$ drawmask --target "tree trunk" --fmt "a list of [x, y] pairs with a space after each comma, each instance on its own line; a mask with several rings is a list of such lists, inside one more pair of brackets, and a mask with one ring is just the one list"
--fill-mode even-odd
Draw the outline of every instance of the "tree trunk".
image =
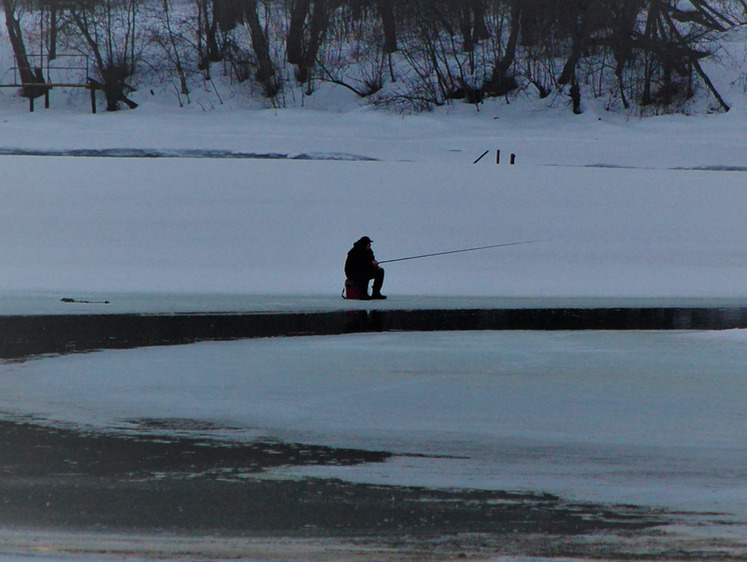
[[213, 62], [218, 62], [222, 59], [221, 52], [217, 39], [218, 31], [218, 25], [214, 15], [213, 18], [206, 30], [206, 41], [208, 61]]
[[[310, 71], [314, 64], [328, 24], [327, 15], [327, 0], [314, 0], [313, 9], [310, 0], [297, 0], [292, 9], [291, 18], [286, 47], [287, 51], [288, 62], [296, 65], [296, 79], [301, 84], [309, 82]], [[304, 47], [304, 26], [311, 11], [308, 35], [308, 44]]]
[[273, 88], [270, 87], [271, 79], [275, 73], [274, 65], [271, 59], [268, 41], [258, 15], [257, 10], [256, 0], [244, 0], [244, 14], [246, 22], [249, 28], [253, 47], [258, 63], [258, 69], [256, 75], [256, 79], [260, 82], [265, 85], [265, 93], [271, 97]]
[[57, 19], [58, 9], [56, 1], [52, 1], [49, 6], [50, 12], [50, 24], [49, 37], [48, 60], [54, 60], [57, 56], [56, 50], [57, 50], [58, 21]]
[[505, 95], [510, 91], [516, 89], [517, 85], [513, 77], [509, 76], [509, 71], [514, 62], [520, 29], [521, 9], [522, 0], [511, 0], [510, 21], [510, 33], [506, 48], [504, 55], [500, 60], [496, 61], [490, 81], [486, 85], [486, 91], [496, 96]]
[[243, 8], [239, 0], [213, 0], [213, 16], [221, 31], [226, 32], [230, 31], [236, 27], [238, 23], [243, 23]]
[[296, 0], [292, 7], [286, 47], [288, 62], [291, 64], [300, 64], [303, 60], [303, 38], [304, 26], [310, 7], [310, 0]]
[[376, 4], [381, 18], [384, 35], [384, 44], [383, 48], [384, 54], [390, 54], [396, 52], [398, 48], [397, 43], [397, 35], [396, 22], [394, 14], [393, 0], [376, 0]]
[[[689, 61], [708, 88], [717, 100], [724, 111], [728, 112], [730, 107], [721, 96], [706, 73], [701, 66], [696, 56], [694, 56], [692, 49], [687, 49], [689, 53]], [[668, 15], [665, 14], [673, 34], [681, 44], [685, 44], [685, 40], [671, 20]]]
[[313, 11], [311, 18], [309, 45], [302, 64], [299, 68], [299, 82], [304, 83], [308, 81], [310, 72], [314, 65], [329, 22], [327, 18], [327, 0], [314, 0]]
[[632, 60], [633, 56], [633, 37], [635, 32], [636, 22], [638, 15], [644, 6], [644, 0], [629, 0], [621, 6], [620, 10], [613, 15], [612, 26], [611, 46], [616, 63], [615, 70], [622, 103], [625, 108], [630, 107], [626, 97], [623, 76], [625, 64]]
[[587, 29], [588, 7], [582, 6], [582, 2], [572, 2], [568, 7], [571, 12], [571, 17], [569, 18], [572, 23], [571, 31], [571, 49], [569, 55], [558, 79], [558, 85], [571, 84], [575, 82], [576, 66], [581, 57], [587, 38]]
[[[180, 94], [182, 95], [189, 96], [190, 91], [188, 86], [186, 74], [171, 23], [171, 11], [169, 3], [170, 0], [163, 0], [164, 15], [165, 25], [172, 51], [171, 57], [175, 66], [175, 70], [179, 78], [180, 84]], [[180, 106], [182, 105], [181, 98], [179, 100]]]
[[472, 16], [471, 10], [469, 4], [463, 3], [460, 8], [460, 12], [458, 18], [459, 25], [463, 40], [463, 44], [462, 48], [463, 52], [470, 53], [474, 51]]
[[124, 103], [131, 109], [138, 108], [138, 104], [128, 98], [124, 92], [132, 89], [124, 82], [129, 74], [129, 65], [116, 65], [112, 62], [104, 60], [99, 43], [91, 34], [86, 17], [73, 10], [71, 14], [75, 23], [92, 52], [96, 61], [98, 72], [104, 82], [88, 79], [93, 87], [104, 92], [107, 103], [107, 111], [118, 111], [120, 102]]
[[570, 95], [572, 102], [572, 109], [574, 114], [578, 115], [582, 113], [581, 108], [581, 99], [580, 88], [574, 76], [572, 80], [572, 84], [570, 90]]
[[44, 82], [43, 74], [40, 68], [32, 69], [26, 50], [21, 27], [19, 22], [15, 15], [15, 5], [13, 0], [2, 0], [5, 14], [6, 24], [8, 35], [15, 57], [21, 82], [23, 86], [22, 95], [32, 99], [42, 96], [48, 91], [47, 87], [36, 85]]
[[569, 56], [558, 79], [558, 84], [568, 84], [572, 82], [574, 78], [577, 64], [581, 56], [582, 50], [581, 40], [579, 33], [575, 33], [572, 42], [571, 51]]
[[473, 18], [473, 40], [478, 41], [488, 39], [490, 35], [485, 19], [485, 8], [483, 0], [469, 0]]
[[[652, 0], [649, 6], [647, 19], [644, 34], [644, 39], [651, 42], [656, 42], [658, 36], [657, 32], [658, 26], [658, 22], [660, 15], [660, 4], [659, 0]], [[651, 88], [651, 84], [653, 73], [652, 68], [651, 53], [646, 53], [645, 59], [644, 84], [641, 101], [642, 105], [649, 105], [652, 101]]]

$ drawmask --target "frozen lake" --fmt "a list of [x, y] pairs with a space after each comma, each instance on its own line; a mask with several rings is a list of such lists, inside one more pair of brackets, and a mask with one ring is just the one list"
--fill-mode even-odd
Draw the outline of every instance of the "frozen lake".
[[214, 438], [248, 440], [256, 438], [394, 452], [392, 461], [349, 467], [324, 466], [286, 469], [277, 472], [330, 477], [363, 482], [491, 489], [545, 491], [580, 500], [632, 503], [681, 509], [734, 514], [740, 520], [747, 518], [747, 448], [743, 442], [747, 428], [746, 335], [744, 330], [719, 331], [608, 331], [552, 332], [514, 331], [355, 334], [323, 337], [275, 338], [81, 354], [0, 364], [0, 411], [8, 419], [31, 418], [47, 423], [76, 425], [116, 431], [188, 433], [180, 419], [207, 421], [200, 433]]
[[[379, 260], [492, 244], [543, 240], [534, 244], [387, 266], [386, 302], [375, 304], [375, 311], [630, 307], [743, 308], [747, 283], [744, 110], [740, 102], [727, 115], [681, 116], [641, 119], [591, 107], [581, 116], [503, 100], [406, 118], [365, 111], [319, 112], [310, 110], [192, 111], [145, 101], [136, 112], [93, 117], [73, 112], [34, 113], [6, 111], [3, 151], [7, 154], [140, 154], [196, 155], [192, 151], [343, 155], [349, 160], [4, 156], [0, 231], [9, 242], [1, 248], [0, 316], [55, 316], [59, 327], [71, 316], [340, 313], [350, 310], [367, 313], [374, 305], [340, 300], [345, 252], [360, 235], [371, 235]], [[122, 433], [182, 435], [249, 441], [257, 439], [391, 451], [391, 460], [346, 467], [326, 465], [274, 469], [263, 477], [295, 480], [296, 476], [337, 477], [345, 481], [442, 487], [545, 491], [593, 503], [621, 502], [714, 514], [688, 519], [684, 536], [714, 536], [718, 557], [726, 536], [743, 546], [747, 516], [745, 428], [745, 331], [589, 331], [395, 332], [217, 342], [34, 358], [24, 362], [0, 362], [0, 415], [6, 419]], [[519, 155], [516, 166], [495, 165], [496, 150]], [[697, 548], [668, 543], [666, 551], [698, 556]], [[700, 525], [713, 519], [739, 525]], [[491, 156], [472, 164], [487, 149]]]
[[[736, 308], [744, 306], [746, 300], [741, 297], [680, 297], [564, 297], [532, 296], [512, 297], [490, 296], [456, 296], [390, 295], [387, 301], [355, 301], [342, 299], [339, 291], [326, 294], [268, 294], [208, 293], [110, 292], [71, 290], [53, 291], [0, 291], [0, 316], [115, 314], [170, 314], [296, 312], [319, 312], [349, 310], [441, 310], [576, 308]], [[76, 302], [63, 302], [63, 299], [71, 299]]]

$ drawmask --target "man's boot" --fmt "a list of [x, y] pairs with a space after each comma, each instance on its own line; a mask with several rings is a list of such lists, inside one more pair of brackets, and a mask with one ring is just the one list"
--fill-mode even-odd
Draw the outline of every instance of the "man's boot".
[[372, 288], [372, 292], [371, 299], [382, 300], [388, 298], [381, 294], [381, 289], [383, 285], [384, 277], [385, 274], [384, 269], [379, 267], [376, 271]]

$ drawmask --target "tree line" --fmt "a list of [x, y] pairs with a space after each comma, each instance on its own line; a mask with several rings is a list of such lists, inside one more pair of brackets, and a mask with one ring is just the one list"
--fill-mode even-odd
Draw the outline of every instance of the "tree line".
[[487, 97], [504, 96], [521, 89], [532, 89], [542, 98], [554, 93], [567, 99], [574, 112], [581, 112], [582, 96], [606, 97], [611, 105], [668, 106], [690, 98], [698, 86], [706, 88], [721, 111], [729, 109], [701, 64], [724, 34], [747, 21], [747, 0], [2, 0], [8, 33], [25, 97], [42, 96], [52, 81], [42, 67], [64, 52], [84, 55], [94, 62], [89, 82], [106, 96], [108, 110], [137, 106], [128, 96], [143, 75], [156, 75], [173, 86], [179, 103], [188, 103], [196, 84], [206, 83], [217, 71], [276, 104], [282, 104], [289, 87], [301, 85], [309, 96], [321, 82], [334, 82], [376, 105], [404, 111], [425, 110], [457, 100], [478, 104]]

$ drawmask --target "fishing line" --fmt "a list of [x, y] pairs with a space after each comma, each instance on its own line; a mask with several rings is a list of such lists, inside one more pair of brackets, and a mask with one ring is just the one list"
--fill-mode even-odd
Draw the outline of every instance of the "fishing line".
[[378, 261], [379, 264], [390, 263], [436, 256], [482, 250], [494, 248], [504, 247], [537, 243], [546, 241], [544, 240], [534, 240], [530, 241], [523, 241], [517, 242], [496, 244], [448, 251], [431, 253], [419, 255], [386, 260]]

